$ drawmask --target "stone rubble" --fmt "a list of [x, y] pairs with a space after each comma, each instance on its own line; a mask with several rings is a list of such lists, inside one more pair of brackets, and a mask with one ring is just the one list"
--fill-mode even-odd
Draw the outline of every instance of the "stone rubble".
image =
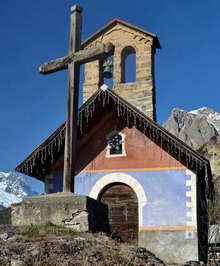
[[[0, 225], [0, 265], [9, 266], [38, 265], [40, 264], [34, 264], [40, 257], [42, 265], [51, 266], [66, 266], [79, 265], [86, 260], [88, 265], [102, 266], [115, 265], [122, 266], [120, 265], [149, 266], [174, 266], [170, 264], [166, 264], [145, 248], [130, 246], [111, 239], [104, 235], [99, 238], [95, 237], [90, 238], [79, 236], [72, 237], [70, 236], [54, 236], [32, 240], [20, 238], [16, 239], [12, 237], [16, 235], [16, 227], [8, 225]], [[216, 246], [211, 246], [209, 249], [209, 262], [206, 266], [220, 266], [220, 247]], [[193, 261], [189, 261], [180, 266], [194, 266], [201, 265], [205, 266], [204, 262]], [[111, 264], [115, 259], [121, 261], [121, 264]], [[124, 259], [133, 262], [130, 264], [125, 264]]]

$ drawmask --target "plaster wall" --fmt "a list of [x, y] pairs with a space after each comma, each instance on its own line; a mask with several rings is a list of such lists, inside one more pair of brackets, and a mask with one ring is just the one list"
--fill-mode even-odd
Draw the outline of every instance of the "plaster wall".
[[[141, 170], [125, 171], [114, 171], [80, 172], [75, 178], [75, 193], [82, 195], [88, 195], [97, 199], [99, 194], [106, 185], [117, 182], [121, 182], [133, 187], [134, 191], [144, 196], [139, 196], [139, 203], [142, 207], [143, 218], [139, 224], [140, 230], [147, 230], [158, 227], [179, 226], [185, 230], [196, 230], [196, 194], [192, 195], [191, 191], [195, 188], [187, 185], [191, 177], [185, 169], [174, 170], [174, 169], [167, 170], [157, 169], [152, 170], [146, 169]], [[62, 190], [62, 173], [53, 175], [54, 186], [47, 191], [50, 193], [54, 193]], [[109, 183], [105, 181], [109, 179]], [[96, 186], [98, 182], [98, 189]], [[99, 191], [96, 193], [93, 191]]]
[[[182, 250], [187, 249], [185, 253], [188, 257], [188, 250], [192, 251], [190, 259], [198, 259], [197, 232], [197, 203], [196, 176], [179, 162], [171, 156], [159, 146], [150, 140], [134, 127], [129, 128], [113, 114], [106, 118], [104, 125], [101, 122], [94, 127], [92, 132], [89, 133], [80, 140], [79, 145], [79, 153], [77, 165], [78, 173], [75, 178], [75, 193], [82, 195], [88, 195], [94, 199], [98, 199], [99, 194], [106, 185], [118, 182], [124, 183], [131, 187], [135, 192], [138, 198], [139, 232], [139, 245], [144, 246], [162, 258], [166, 258], [167, 254], [172, 254], [171, 249], [167, 248], [167, 244], [172, 241], [177, 242], [176, 253], [169, 259], [176, 261], [188, 260], [188, 258], [183, 256]], [[125, 136], [125, 142], [126, 156], [118, 157], [107, 157], [106, 135], [114, 129], [122, 132]], [[48, 193], [52, 193], [62, 191], [62, 158], [56, 169], [47, 177], [46, 189]], [[159, 237], [163, 240], [156, 245], [150, 244], [157, 242]]]

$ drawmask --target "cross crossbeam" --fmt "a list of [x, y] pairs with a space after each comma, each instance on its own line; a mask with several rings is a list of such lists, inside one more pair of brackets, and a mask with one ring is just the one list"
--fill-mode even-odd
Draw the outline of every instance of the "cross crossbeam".
[[75, 53], [71, 53], [70, 55], [59, 58], [55, 60], [50, 61], [46, 63], [45, 63], [39, 67], [39, 72], [42, 74], [48, 74], [62, 70], [68, 68], [68, 64], [75, 62], [81, 64], [89, 63], [90, 62], [96, 60], [103, 60], [109, 56], [112, 55], [114, 46], [110, 43], [102, 44], [101, 43], [96, 46], [92, 48], [89, 49], [81, 50]]

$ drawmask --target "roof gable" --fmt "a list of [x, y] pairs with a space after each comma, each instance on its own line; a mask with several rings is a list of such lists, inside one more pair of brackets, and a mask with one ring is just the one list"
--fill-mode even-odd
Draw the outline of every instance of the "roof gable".
[[[103, 114], [111, 110], [117, 113], [118, 116], [126, 120], [128, 126], [134, 126], [144, 134], [152, 141], [158, 145], [183, 164], [189, 169], [197, 173], [201, 173], [202, 172], [205, 177], [205, 181], [209, 183], [211, 182], [211, 173], [209, 161], [202, 156], [176, 137], [170, 133], [161, 126], [157, 124], [132, 105], [119, 96], [112, 90], [102, 90], [100, 89], [95, 93], [79, 108], [78, 115], [78, 139], [87, 132], [92, 129], [96, 121], [102, 118]], [[63, 123], [53, 134], [36, 149], [19, 165], [16, 167], [16, 171], [44, 180], [42, 178], [45, 174], [44, 170], [51, 166], [56, 159], [64, 151], [65, 131], [65, 123]]]
[[119, 24], [138, 32], [151, 37], [154, 39], [155, 47], [161, 49], [161, 46], [159, 41], [156, 35], [150, 32], [146, 31], [142, 29], [132, 25], [122, 20], [116, 18], [112, 20], [103, 27], [89, 37], [84, 41], [82, 43], [82, 47], [84, 48], [91, 42], [95, 41], [98, 37], [111, 30], [115, 25]]

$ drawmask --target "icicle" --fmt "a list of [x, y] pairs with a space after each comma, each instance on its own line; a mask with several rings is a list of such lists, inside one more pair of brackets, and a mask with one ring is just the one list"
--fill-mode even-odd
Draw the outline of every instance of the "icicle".
[[178, 154], [179, 148], [178, 150], [178, 146], [175, 140], [175, 153]]
[[56, 139], [54, 139], [52, 143], [53, 143], [54, 147], [58, 146], [56, 144]]
[[107, 93], [107, 104], [109, 104], [110, 97], [110, 93], [108, 91]]
[[93, 107], [94, 103], [95, 102], [91, 102], [90, 105], [90, 117], [93, 117], [94, 109], [94, 105]]
[[44, 164], [43, 157], [43, 150], [41, 150], [41, 163]]
[[200, 160], [199, 162], [199, 170], [201, 170], [202, 166], [202, 164]]
[[136, 116], [134, 112], [133, 111], [134, 124], [135, 128], [136, 126]]
[[190, 166], [192, 166], [192, 157], [190, 153], [188, 153], [189, 163]]
[[32, 174], [33, 172], [33, 166], [34, 165], [30, 164], [30, 170]]
[[58, 153], [60, 150], [60, 145], [61, 147], [60, 138], [58, 134], [57, 138], [58, 144]]
[[189, 151], [185, 150], [185, 154], [186, 158], [187, 166], [189, 166], [189, 159], [188, 152]]
[[198, 160], [196, 158], [196, 174], [198, 174]]
[[79, 115], [79, 122], [80, 132], [82, 135], [82, 112], [80, 112]]
[[152, 134], [151, 129], [151, 125], [149, 123], [148, 129], [149, 127], [148, 132], [148, 134], [151, 141], [152, 139], [152, 137], [151, 132]]
[[103, 104], [103, 108], [105, 106], [106, 98], [106, 91], [103, 91], [103, 95], [102, 99], [103, 97], [103, 103], [102, 101]]
[[120, 105], [118, 100], [117, 105], [117, 115], [120, 116]]
[[98, 96], [98, 101], [101, 101], [101, 93], [99, 93]]
[[123, 107], [123, 116], [125, 116], [125, 111], [126, 109], [124, 104], [122, 105]]
[[155, 141], [155, 130], [153, 126], [152, 128], [152, 139], [154, 143]]
[[144, 133], [146, 136], [146, 130], [147, 126], [146, 128], [146, 123], [144, 121]]
[[160, 136], [160, 149], [161, 147], [160, 152], [160, 160], [162, 160], [163, 148], [163, 137], [161, 133]]
[[191, 167], [193, 170], [194, 166], [194, 156], [192, 156], [191, 159]]
[[43, 149], [44, 153], [44, 161], [46, 161], [47, 153], [46, 147]]
[[50, 146], [51, 162], [51, 166], [52, 165], [54, 160], [53, 159], [53, 145]]
[[171, 153], [174, 154], [175, 154], [174, 141], [175, 140], [171, 139]]
[[92, 104], [92, 110], [94, 114], [95, 108], [95, 101], [93, 101]]
[[119, 98], [117, 98], [117, 113], [119, 117], [120, 115], [120, 105]]
[[25, 174], [28, 175], [28, 167], [26, 162], [25, 167]]
[[156, 128], [154, 131], [155, 139], [157, 143], [159, 139], [158, 131], [160, 131]]
[[77, 116], [77, 127], [79, 124], [79, 117], [80, 113], [78, 111]]
[[167, 145], [168, 153], [170, 153], [170, 142], [168, 136], [167, 138]]
[[114, 105], [116, 105], [117, 100], [114, 96], [113, 101], [114, 101]]
[[141, 118], [139, 117], [138, 121], [139, 125], [138, 123], [138, 128], [141, 128], [142, 122]]
[[204, 165], [205, 171], [205, 181], [206, 185], [205, 192], [206, 198], [209, 198], [210, 196], [210, 190], [209, 185], [208, 174], [207, 165]]
[[84, 111], [84, 117], [86, 117], [86, 121], [88, 124], [88, 119], [89, 115], [88, 106], [87, 106]]
[[33, 155], [33, 166], [35, 166], [36, 162], [36, 155]]
[[129, 112], [127, 107], [126, 109], [126, 118], [127, 126], [129, 126]]
[[132, 112], [129, 108], [129, 120], [130, 122], [130, 118], [132, 117]]
[[50, 147], [52, 144], [52, 143], [51, 141], [47, 147], [46, 145], [46, 149], [48, 149], [48, 155], [51, 155], [50, 151]]

